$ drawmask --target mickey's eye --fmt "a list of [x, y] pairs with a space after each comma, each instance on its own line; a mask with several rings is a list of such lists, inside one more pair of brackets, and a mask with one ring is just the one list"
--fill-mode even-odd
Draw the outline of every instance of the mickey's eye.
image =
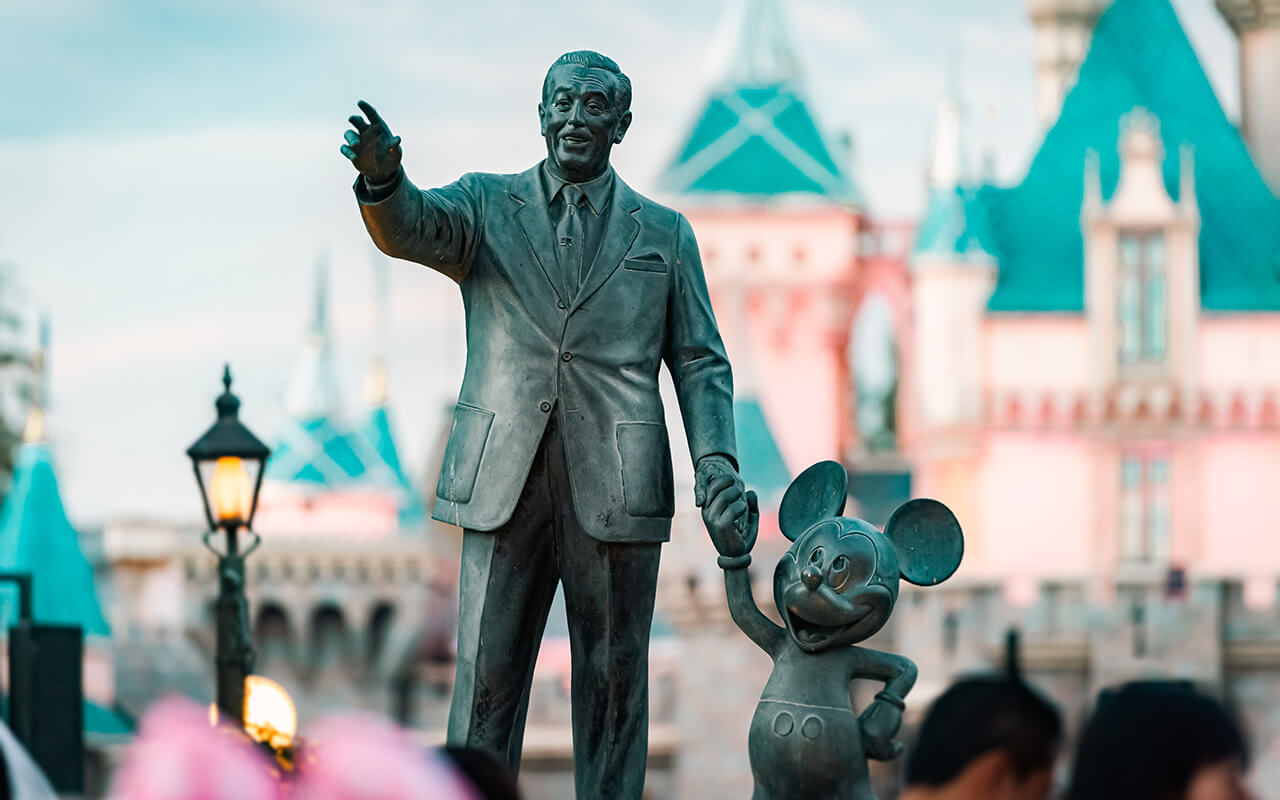
[[849, 583], [849, 568], [850, 564], [849, 559], [842, 554], [835, 557], [831, 564], [831, 568], [828, 578], [828, 582], [836, 592], [843, 592]]
[[841, 539], [840, 552], [832, 559], [830, 571], [827, 576], [827, 582], [836, 593], [843, 593], [853, 587], [865, 585], [874, 573], [877, 561], [874, 545], [866, 536], [858, 535]]
[[818, 547], [810, 554], [809, 563], [814, 566], [819, 568], [823, 565], [825, 553], [823, 547]]

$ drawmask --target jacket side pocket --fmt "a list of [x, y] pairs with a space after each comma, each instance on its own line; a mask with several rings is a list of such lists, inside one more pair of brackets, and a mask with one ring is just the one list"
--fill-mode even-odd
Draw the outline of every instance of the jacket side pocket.
[[444, 455], [437, 492], [438, 498], [457, 503], [467, 503], [471, 499], [481, 460], [494, 417], [493, 412], [460, 401], [456, 406], [449, 437]]
[[631, 516], [669, 518], [674, 515], [674, 487], [668, 435], [664, 424], [653, 422], [623, 422], [616, 425], [616, 437], [620, 458], [625, 510]]

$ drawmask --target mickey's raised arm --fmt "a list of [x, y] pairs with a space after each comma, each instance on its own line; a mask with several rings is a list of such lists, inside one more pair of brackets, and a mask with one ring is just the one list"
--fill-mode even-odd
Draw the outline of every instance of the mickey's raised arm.
[[759, 523], [758, 499], [754, 491], [748, 491], [745, 496], [747, 508], [746, 538], [739, 534], [737, 509], [726, 509], [718, 516], [704, 510], [704, 521], [714, 542], [722, 554], [718, 559], [719, 566], [724, 570], [727, 599], [732, 619], [745, 634], [775, 659], [786, 638], [785, 630], [768, 619], [758, 607], [753, 597], [747, 568], [751, 561], [750, 551], [758, 535]]

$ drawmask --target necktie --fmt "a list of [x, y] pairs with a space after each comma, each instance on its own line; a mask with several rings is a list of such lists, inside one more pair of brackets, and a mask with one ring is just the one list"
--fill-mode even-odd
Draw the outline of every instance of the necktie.
[[566, 296], [571, 299], [580, 286], [585, 240], [585, 232], [580, 206], [584, 199], [584, 195], [580, 187], [567, 183], [560, 192], [563, 205], [560, 219], [556, 227], [557, 247], [562, 274], [562, 280], [566, 290]]

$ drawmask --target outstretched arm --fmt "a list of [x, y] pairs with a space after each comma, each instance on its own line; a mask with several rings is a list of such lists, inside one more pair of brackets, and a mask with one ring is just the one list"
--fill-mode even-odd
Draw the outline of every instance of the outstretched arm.
[[864, 740], [864, 748], [869, 756], [878, 760], [890, 760], [900, 755], [903, 749], [902, 743], [893, 739], [899, 730], [905, 705], [904, 698], [914, 684], [917, 674], [915, 663], [902, 656], [864, 648], [856, 647], [851, 649], [854, 659], [850, 677], [877, 679], [885, 682], [885, 689], [875, 695], [875, 700], [859, 717]]
[[773, 657], [785, 641], [785, 630], [768, 619], [759, 609], [754, 599], [747, 568], [751, 560], [750, 552], [758, 533], [759, 514], [757, 496], [750, 490], [745, 496], [747, 519], [745, 540], [739, 532], [739, 504], [728, 502], [728, 493], [722, 492], [703, 509], [704, 522], [721, 555], [717, 561], [725, 573], [726, 593], [732, 619], [748, 637]]
[[414, 186], [405, 175], [401, 165], [400, 137], [394, 136], [373, 107], [363, 101], [359, 104], [368, 121], [355, 114], [349, 120], [356, 130], [348, 130], [341, 150], [359, 171], [354, 187], [364, 221], [374, 243], [387, 255], [421, 263], [460, 281], [467, 275], [476, 252], [483, 211], [473, 179], [467, 177], [442, 188], [424, 191]]

